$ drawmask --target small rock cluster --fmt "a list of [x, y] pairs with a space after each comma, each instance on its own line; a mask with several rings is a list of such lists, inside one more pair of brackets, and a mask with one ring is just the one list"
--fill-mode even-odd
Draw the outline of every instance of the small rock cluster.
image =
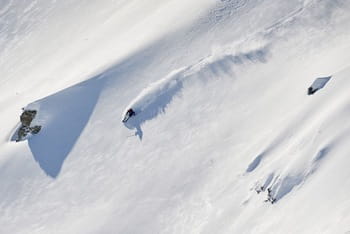
[[29, 134], [37, 134], [41, 130], [41, 126], [35, 125], [37, 126], [31, 126], [31, 124], [37, 113], [37, 111], [35, 110], [24, 110], [20, 117], [21, 125], [19, 129], [18, 130], [16, 142], [21, 141]]
[[[276, 198], [273, 197], [271, 188], [267, 188], [267, 199], [263, 201], [266, 202], [271, 202], [269, 203], [274, 204], [276, 202]], [[258, 194], [262, 192], [265, 192], [265, 187], [263, 186], [261, 186], [255, 189], [255, 190]]]

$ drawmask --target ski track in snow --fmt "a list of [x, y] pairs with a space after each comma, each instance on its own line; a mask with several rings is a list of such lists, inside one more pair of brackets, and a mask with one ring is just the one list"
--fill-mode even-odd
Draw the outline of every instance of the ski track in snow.
[[[233, 78], [234, 74], [235, 66], [257, 62], [262, 63], [267, 62], [268, 52], [268, 45], [259, 45], [263, 43], [254, 43], [250, 46], [246, 43], [244, 52], [232, 52], [232, 48], [227, 49], [203, 59], [202, 59], [196, 64], [186, 67], [174, 71], [164, 78], [149, 85], [141, 91], [139, 95], [127, 106], [122, 114], [121, 120], [123, 119], [128, 109], [132, 108], [136, 114], [125, 123], [125, 126], [130, 129], [137, 129], [135, 134], [142, 140], [143, 132], [141, 127], [145, 122], [155, 118], [161, 113], [165, 113], [167, 107], [171, 102], [175, 96], [179, 95], [186, 81], [190, 81], [192, 79], [201, 79], [201, 73], [208, 74], [214, 74], [214, 76], [221, 77], [227, 76]], [[255, 48], [258, 44], [260, 48]], [[250, 47], [252, 49], [246, 49]]]
[[[42, 129], [39, 134], [28, 139], [30, 149], [34, 158], [46, 174], [54, 178], [58, 176], [66, 158], [73, 148], [76, 142], [83, 131], [92, 113], [97, 102], [101, 91], [105, 88], [105, 84], [114, 79], [115, 76], [105, 75], [116, 69], [112, 67], [93, 78], [36, 101], [28, 105], [25, 109], [34, 109], [38, 111], [38, 115], [31, 125], [41, 125]], [[217, 77], [229, 77], [233, 79], [235, 67], [257, 63], [263, 63], [267, 61], [268, 53], [268, 46], [261, 42], [254, 41], [240, 46], [241, 52], [234, 47], [230, 46], [223, 49], [206, 58], [202, 59], [196, 64], [176, 70], [164, 78], [149, 85], [126, 107], [122, 117], [129, 108], [133, 108], [137, 114], [124, 124], [127, 128], [136, 130], [135, 134], [141, 141], [144, 133], [141, 126], [146, 122], [156, 118], [160, 113], [165, 113], [167, 107], [175, 97], [179, 95], [186, 82], [196, 79], [206, 79], [203, 75]], [[12, 132], [11, 140], [15, 138], [16, 132]], [[69, 105], [62, 106], [58, 103], [65, 103]], [[66, 123], [81, 123], [71, 125]]]

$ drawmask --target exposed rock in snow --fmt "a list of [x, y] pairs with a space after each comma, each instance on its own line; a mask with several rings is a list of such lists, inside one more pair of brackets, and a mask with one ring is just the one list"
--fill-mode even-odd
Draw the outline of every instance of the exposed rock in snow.
[[25, 109], [21, 115], [20, 118], [21, 125], [20, 126], [14, 135], [13, 138], [16, 142], [21, 141], [27, 139], [27, 136], [30, 134], [37, 134], [41, 130], [41, 126], [37, 125], [33, 126], [31, 126], [32, 121], [33, 121], [37, 114], [37, 110], [35, 110]]
[[328, 82], [331, 78], [331, 76], [327, 77], [317, 78], [308, 89], [308, 95], [312, 95], [313, 94], [324, 87]]

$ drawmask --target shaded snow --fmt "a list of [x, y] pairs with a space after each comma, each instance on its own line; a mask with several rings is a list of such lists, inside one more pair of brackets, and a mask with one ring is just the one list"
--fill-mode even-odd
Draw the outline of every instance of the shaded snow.
[[314, 81], [310, 87], [311, 87], [315, 90], [318, 90], [324, 87], [328, 82], [331, 78], [331, 76], [328, 77], [318, 78]]

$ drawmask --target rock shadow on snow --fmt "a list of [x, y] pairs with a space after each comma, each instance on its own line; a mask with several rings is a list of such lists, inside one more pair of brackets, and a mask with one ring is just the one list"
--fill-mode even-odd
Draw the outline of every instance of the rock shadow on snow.
[[277, 202], [289, 193], [297, 186], [301, 184], [305, 179], [303, 174], [299, 174], [295, 175], [287, 175], [276, 184], [273, 189], [273, 196], [276, 201]]
[[28, 105], [29, 108], [38, 110], [38, 115], [35, 122], [41, 125], [42, 129], [39, 134], [28, 139], [29, 146], [34, 158], [45, 173], [51, 177], [56, 178], [59, 174], [65, 160], [71, 151], [85, 127], [94, 109], [100, 94], [102, 86], [102, 81], [96, 77], [76, 85], [37, 101]]
[[327, 155], [330, 150], [330, 148], [329, 147], [325, 147], [319, 151], [313, 161], [316, 163], [317, 163], [321, 160], [324, 159], [326, 155]]
[[302, 171], [298, 173], [289, 173], [283, 177], [279, 178], [273, 186], [271, 186], [272, 190], [271, 195], [275, 200], [275, 202], [277, 202], [294, 190], [297, 186], [301, 186], [311, 175], [315, 173], [320, 166], [321, 162], [325, 159], [328, 154], [330, 150], [330, 146], [327, 146], [318, 151], [314, 158], [312, 159], [311, 164]]
[[247, 169], [246, 170], [247, 173], [249, 173], [253, 171], [258, 167], [262, 160], [265, 154], [266, 153], [262, 153], [260, 154], [249, 164]]
[[307, 95], [312, 95], [319, 90], [325, 87], [325, 86], [329, 81], [332, 77], [333, 76], [327, 76], [329, 77], [325, 77], [317, 78], [308, 89], [307, 93], [309, 94]]
[[257, 183], [257, 185], [255, 189], [255, 190], [258, 194], [265, 191], [270, 185], [274, 178], [274, 173], [270, 173], [265, 179], [265, 182], [263, 183]]
[[302, 173], [297, 174], [293, 175], [290, 174], [283, 178], [277, 187], [277, 189], [275, 197], [277, 201], [281, 199], [286, 195], [292, 191], [295, 187], [305, 182], [310, 176], [316, 172], [316, 171], [320, 166], [321, 161], [323, 161], [329, 153], [330, 149], [328, 146], [327, 146], [318, 151], [318, 152], [314, 158], [313, 159], [310, 166], [306, 168], [304, 172]]

